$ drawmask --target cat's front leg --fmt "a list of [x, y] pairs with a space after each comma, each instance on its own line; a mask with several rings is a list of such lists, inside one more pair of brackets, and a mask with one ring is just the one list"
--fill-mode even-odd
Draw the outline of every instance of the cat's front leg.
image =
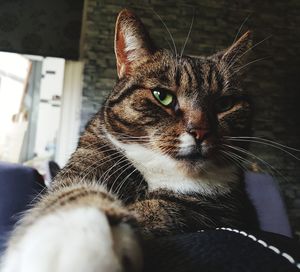
[[10, 240], [9, 245], [1, 261], [0, 272], [75, 272], [128, 271], [139, 271], [141, 264], [141, 253], [137, 239], [130, 222], [131, 218], [129, 213], [122, 207], [120, 203], [108, 194], [100, 187], [84, 185], [78, 185], [57, 192], [53, 192], [40, 202], [38, 206], [27, 214], [22, 222], [14, 232]]

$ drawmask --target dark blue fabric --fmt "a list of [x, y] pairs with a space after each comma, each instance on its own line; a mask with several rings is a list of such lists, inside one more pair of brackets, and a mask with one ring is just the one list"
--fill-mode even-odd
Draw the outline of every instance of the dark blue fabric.
[[270, 175], [259, 173], [249, 172], [245, 172], [245, 179], [247, 192], [253, 204], [256, 209], [261, 229], [268, 232], [272, 232], [284, 235], [292, 238], [292, 233], [289, 221], [283, 200], [281, 196], [277, 183]]
[[[256, 233], [249, 237], [233, 231], [221, 230], [208, 230], [208, 231], [178, 235], [151, 240], [144, 242], [144, 268], [143, 272], [170, 272], [254, 272], [299, 272], [297, 265], [300, 267], [300, 247], [299, 243], [292, 239], [278, 234], [264, 232]], [[277, 248], [279, 253], [274, 252], [269, 246]], [[282, 255], [288, 256], [291, 261]]]
[[38, 194], [43, 190], [43, 179], [41, 175], [34, 169], [17, 164], [13, 164], [2, 162], [0, 162], [0, 252], [2, 248], [3, 250], [5, 240], [9, 231], [10, 231], [20, 215], [20, 213], [24, 211]]

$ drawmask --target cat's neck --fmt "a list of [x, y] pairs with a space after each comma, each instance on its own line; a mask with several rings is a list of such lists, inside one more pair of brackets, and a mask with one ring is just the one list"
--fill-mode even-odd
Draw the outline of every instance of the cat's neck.
[[222, 168], [212, 165], [198, 176], [190, 176], [180, 169], [177, 162], [166, 155], [161, 154], [139, 144], [124, 144], [117, 140], [109, 133], [105, 132], [107, 137], [114, 145], [122, 150], [126, 156], [139, 171], [142, 174], [148, 185], [148, 191], [150, 192], [161, 189], [164, 189], [172, 191], [176, 193], [198, 193], [204, 195], [213, 195], [226, 194], [230, 192], [233, 184], [240, 182], [241, 177], [238, 170], [235, 166], [228, 165]]

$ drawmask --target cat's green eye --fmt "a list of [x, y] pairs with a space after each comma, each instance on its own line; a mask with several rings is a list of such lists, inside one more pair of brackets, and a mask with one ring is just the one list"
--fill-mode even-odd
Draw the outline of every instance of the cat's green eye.
[[152, 92], [153, 96], [163, 105], [167, 107], [173, 105], [175, 99], [173, 95], [166, 91], [159, 89], [153, 89]]
[[233, 96], [224, 96], [215, 101], [215, 108], [216, 112], [221, 113], [221, 112], [225, 112], [231, 109], [235, 104], [235, 100]]

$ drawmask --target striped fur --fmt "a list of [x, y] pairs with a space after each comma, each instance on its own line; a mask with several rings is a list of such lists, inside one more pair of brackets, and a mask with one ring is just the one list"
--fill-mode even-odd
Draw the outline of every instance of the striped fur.
[[[243, 55], [250, 43], [250, 32], [246, 33], [234, 44], [226, 50], [209, 57], [179, 57], [167, 50], [155, 47], [141, 21], [131, 11], [125, 10], [120, 13], [116, 24], [115, 47], [119, 79], [114, 88], [101, 109], [88, 124], [79, 141], [77, 149], [65, 167], [57, 176], [51, 188], [23, 218], [14, 232], [3, 260], [0, 272], [30, 271], [95, 271], [107, 271], [107, 267], [111, 266], [111, 271], [120, 271], [127, 268], [129, 272], [140, 269], [140, 257], [138, 253], [138, 237], [148, 240], [152, 237], [194, 231], [207, 228], [224, 227], [243, 229], [257, 229], [258, 225], [255, 213], [245, 191], [242, 172], [232, 163], [223, 159], [220, 150], [225, 136], [248, 135], [251, 130], [251, 104], [247, 95], [241, 88], [240, 78], [236, 71]], [[79, 240], [75, 231], [66, 238], [60, 228], [60, 224], [66, 231], [77, 223], [87, 233], [101, 238], [108, 253], [106, 261], [98, 262], [97, 247], [82, 240], [79, 248], [72, 248], [71, 253], [63, 250], [63, 244]], [[171, 106], [164, 106], [153, 94], [154, 89], [174, 97]], [[111, 229], [111, 234], [90, 230], [83, 223], [86, 219], [92, 225], [102, 221], [104, 230]], [[54, 258], [54, 266], [44, 255], [45, 263], [34, 260], [40, 247], [46, 247], [49, 258]], [[51, 237], [58, 232], [56, 243], [43, 244], [39, 243], [39, 237], [44, 238]], [[80, 258], [75, 257], [82, 252], [84, 260], [94, 259], [84, 270], [79, 269], [82, 265]], [[36, 248], [32, 248], [28, 241], [35, 238]], [[44, 230], [47, 221], [57, 223]], [[17, 258], [21, 261], [16, 265], [12, 260]], [[59, 257], [55, 255], [58, 250], [60, 253]]]

